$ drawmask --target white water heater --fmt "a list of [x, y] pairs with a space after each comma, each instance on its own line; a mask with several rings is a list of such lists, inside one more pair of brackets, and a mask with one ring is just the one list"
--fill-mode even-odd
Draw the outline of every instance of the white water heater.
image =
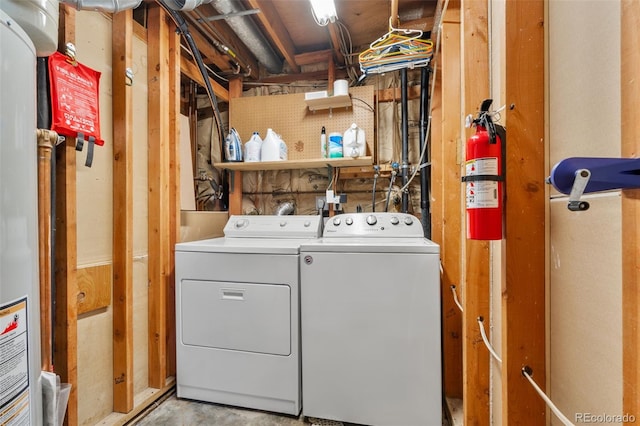
[[30, 37], [10, 14], [12, 9], [9, 1], [3, 0], [0, 4], [0, 101], [0, 382], [0, 424], [19, 425], [42, 425], [42, 402], [40, 379], [41, 375], [38, 252], [37, 164], [36, 117], [36, 49]]

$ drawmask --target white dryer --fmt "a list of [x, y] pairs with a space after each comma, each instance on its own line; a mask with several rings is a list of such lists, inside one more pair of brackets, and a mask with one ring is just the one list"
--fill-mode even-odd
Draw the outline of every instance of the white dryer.
[[301, 309], [303, 392], [303, 412], [305, 416], [360, 424], [398, 426], [437, 426], [442, 422], [439, 246], [424, 237], [420, 222], [412, 215], [393, 213], [358, 213], [336, 216], [326, 223], [322, 239], [301, 246]]
[[297, 415], [301, 408], [301, 394], [299, 322], [299, 248], [301, 244], [318, 238], [321, 234], [321, 216], [232, 216], [223, 230], [226, 237], [176, 244], [176, 319], [177, 393], [178, 397]]

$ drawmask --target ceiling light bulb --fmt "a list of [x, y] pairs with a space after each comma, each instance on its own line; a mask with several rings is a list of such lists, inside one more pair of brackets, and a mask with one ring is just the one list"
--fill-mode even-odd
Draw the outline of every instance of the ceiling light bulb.
[[325, 26], [330, 22], [334, 22], [337, 17], [337, 14], [334, 2], [334, 0], [310, 0], [311, 5], [313, 14], [316, 21], [318, 25]]

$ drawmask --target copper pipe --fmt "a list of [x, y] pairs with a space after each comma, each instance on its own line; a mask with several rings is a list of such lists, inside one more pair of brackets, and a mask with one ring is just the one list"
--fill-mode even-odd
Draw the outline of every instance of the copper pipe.
[[52, 222], [51, 213], [52, 209], [51, 200], [51, 167], [52, 151], [58, 139], [57, 133], [46, 129], [37, 129], [38, 155], [38, 191], [39, 257], [40, 303], [41, 349], [41, 364], [42, 370], [52, 372], [52, 321], [51, 302], [52, 298], [51, 289], [51, 279], [52, 257], [51, 249], [52, 243], [51, 238]]

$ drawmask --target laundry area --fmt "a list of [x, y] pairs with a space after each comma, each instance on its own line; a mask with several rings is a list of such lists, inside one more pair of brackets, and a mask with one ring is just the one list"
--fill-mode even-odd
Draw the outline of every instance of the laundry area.
[[1, 0], [0, 13], [0, 425], [402, 426], [634, 424], [640, 417], [639, 353], [640, 271], [640, 119], [640, 3], [636, 1], [491, 0]]

